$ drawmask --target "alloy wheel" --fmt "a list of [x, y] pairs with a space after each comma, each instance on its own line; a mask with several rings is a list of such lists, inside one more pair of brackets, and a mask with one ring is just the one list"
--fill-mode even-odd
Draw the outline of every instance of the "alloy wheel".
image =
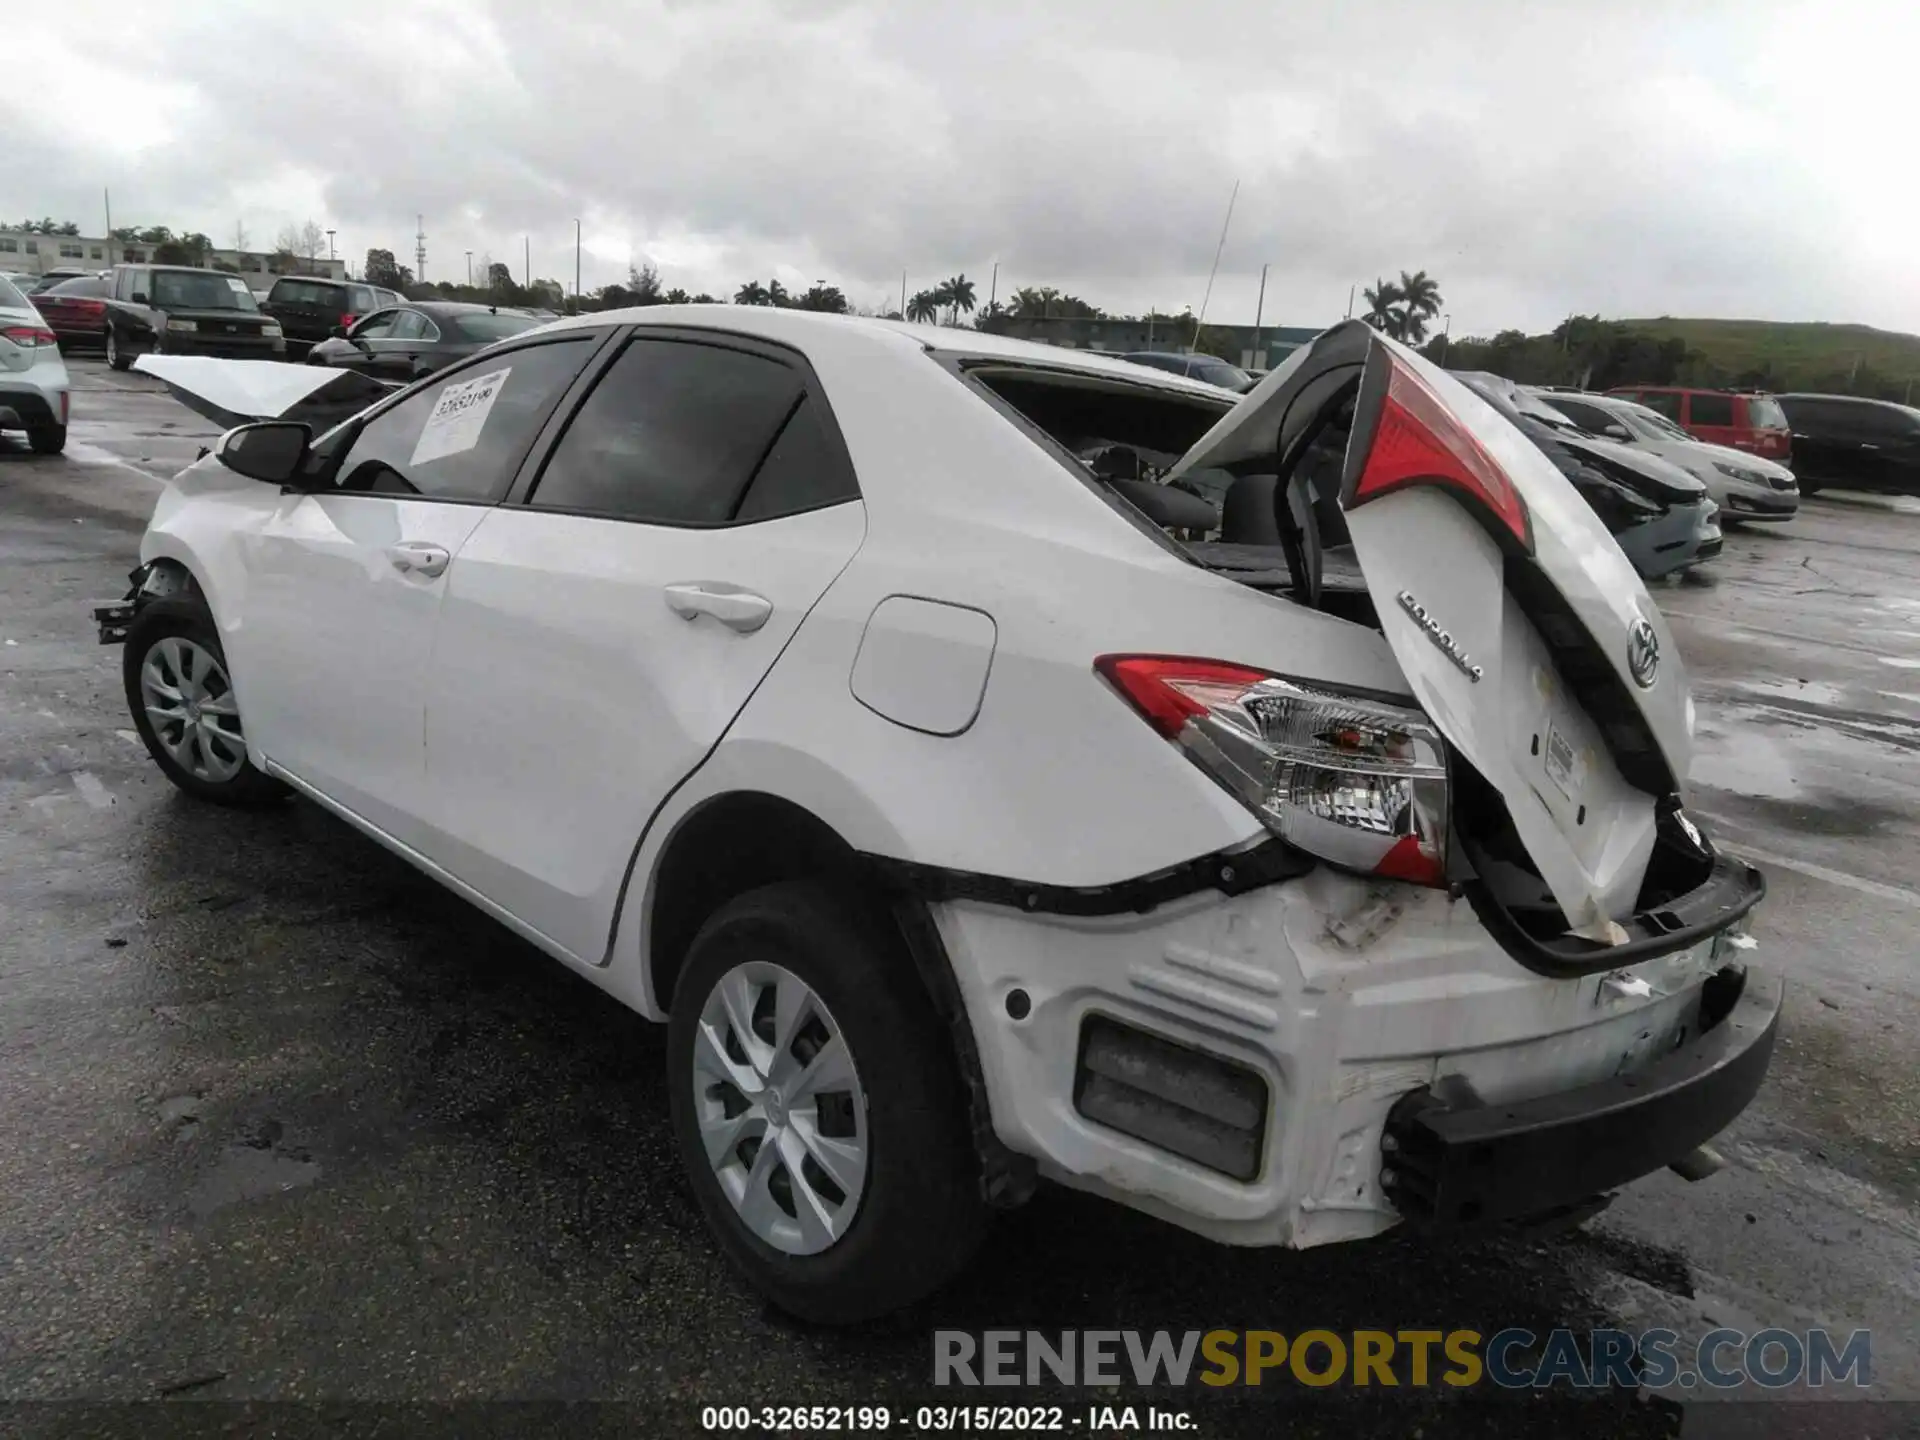
[[149, 648], [140, 670], [141, 701], [156, 738], [180, 767], [198, 779], [218, 783], [238, 776], [247, 759], [236, 698], [224, 667], [211, 651], [185, 636], [172, 635], [160, 638]]
[[812, 1255], [826, 1250], [846, 1234], [857, 1212], [870, 1166], [866, 1097], [843, 1033], [821, 998], [801, 978], [775, 963], [748, 962], [727, 971], [709, 994], [701, 1012], [692, 1057], [695, 1116], [707, 1159], [741, 1222], [762, 1242], [788, 1255]]

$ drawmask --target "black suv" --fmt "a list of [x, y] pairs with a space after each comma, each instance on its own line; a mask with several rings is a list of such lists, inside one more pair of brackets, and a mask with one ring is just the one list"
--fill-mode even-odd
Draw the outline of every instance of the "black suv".
[[1793, 463], [1803, 496], [1824, 486], [1920, 495], [1920, 410], [1896, 403], [1859, 397], [1815, 394], [1782, 394], [1775, 397], [1785, 412], [1791, 432]]
[[279, 326], [263, 315], [244, 279], [235, 274], [186, 266], [123, 265], [113, 268], [111, 294], [106, 298], [105, 345], [109, 364], [116, 370], [126, 370], [137, 355], [151, 352], [184, 353], [234, 358], [285, 359], [285, 345]]
[[262, 309], [281, 323], [288, 345], [289, 358], [300, 358], [316, 343], [351, 328], [358, 319], [377, 310], [406, 303], [404, 296], [390, 289], [359, 282], [320, 277], [283, 275], [276, 279]]

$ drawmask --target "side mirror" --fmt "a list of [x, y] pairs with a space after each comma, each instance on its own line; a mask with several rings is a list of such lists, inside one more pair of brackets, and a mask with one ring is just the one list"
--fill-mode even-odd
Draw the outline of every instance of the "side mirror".
[[214, 447], [215, 457], [226, 467], [247, 478], [279, 485], [290, 485], [300, 476], [311, 440], [311, 431], [306, 424], [283, 421], [267, 421], [239, 426], [222, 435]]
[[330, 328], [329, 333], [330, 338], [342, 339], [347, 337], [347, 333], [344, 327], [336, 325]]
[[151, 303], [150, 298], [146, 292], [136, 291], [131, 296], [132, 303], [142, 305], [147, 305]]

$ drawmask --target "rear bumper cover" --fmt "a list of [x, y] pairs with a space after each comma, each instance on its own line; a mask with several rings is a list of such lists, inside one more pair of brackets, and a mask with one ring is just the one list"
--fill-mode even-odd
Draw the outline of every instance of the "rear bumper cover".
[[7, 412], [12, 418], [0, 417], [0, 429], [22, 428], [32, 430], [61, 424], [56, 391], [53, 396], [36, 388], [17, 387], [0, 384], [0, 412]]
[[1673, 1163], [1724, 1129], [1753, 1100], [1770, 1062], [1785, 986], [1770, 972], [1729, 969], [1718, 971], [1702, 989], [1700, 1030], [1696, 1038], [1642, 1068], [1588, 1085], [1517, 1102], [1450, 1104], [1425, 1087], [1406, 1096], [1391, 1110], [1383, 1141], [1382, 1184], [1408, 1219], [1442, 1225], [1524, 1220], [1566, 1209]]

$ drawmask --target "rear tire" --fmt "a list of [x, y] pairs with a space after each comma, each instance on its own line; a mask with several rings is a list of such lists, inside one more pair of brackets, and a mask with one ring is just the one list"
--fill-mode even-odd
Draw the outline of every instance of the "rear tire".
[[28, 430], [29, 445], [33, 453], [43, 455], [58, 455], [63, 451], [67, 438], [67, 427], [62, 424], [55, 424]]
[[105, 339], [105, 354], [108, 365], [112, 370], [125, 372], [130, 368], [132, 357], [121, 338], [117, 327], [109, 325]]
[[[694, 940], [674, 992], [668, 1048], [674, 1130], [696, 1197], [727, 1256], [754, 1288], [791, 1315], [823, 1324], [849, 1324], [893, 1311], [929, 1295], [965, 1265], [985, 1233], [987, 1219], [960, 1078], [948, 1037], [897, 933], [859, 896], [807, 882], [783, 882], [735, 898], [712, 915]], [[835, 1045], [845, 1058], [843, 1078], [806, 1083]], [[842, 1186], [815, 1158], [827, 1138]]]
[[282, 802], [290, 792], [281, 782], [255, 768], [246, 753], [237, 702], [217, 630], [206, 604], [197, 597], [173, 597], [150, 602], [137, 612], [124, 643], [123, 682], [135, 728], [155, 762], [177, 787], [198, 799], [240, 808], [257, 808]]

